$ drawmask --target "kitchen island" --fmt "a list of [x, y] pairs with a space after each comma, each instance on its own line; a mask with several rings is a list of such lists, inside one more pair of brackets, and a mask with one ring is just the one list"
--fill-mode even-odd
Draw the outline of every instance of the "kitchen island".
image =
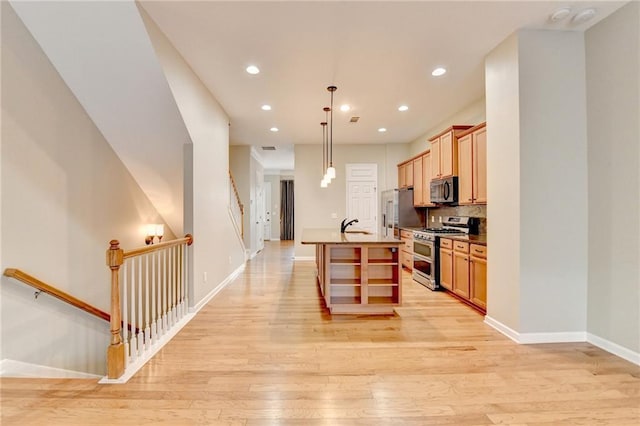
[[399, 263], [399, 247], [403, 242], [391, 237], [351, 230], [344, 233], [329, 229], [303, 229], [301, 244], [312, 244], [316, 246], [317, 280], [328, 309], [333, 314], [394, 314], [394, 307], [401, 305], [402, 291], [402, 281]]

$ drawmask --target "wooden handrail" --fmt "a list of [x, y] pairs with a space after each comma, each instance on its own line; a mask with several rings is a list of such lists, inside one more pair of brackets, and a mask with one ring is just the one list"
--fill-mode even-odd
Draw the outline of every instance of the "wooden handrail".
[[12, 268], [6, 268], [3, 274], [8, 277], [13, 278], [63, 301], [75, 307], [110, 322], [111, 317], [110, 314], [103, 311], [52, 286], [18, 269]]
[[229, 175], [232, 186], [235, 196], [236, 201], [239, 207], [241, 216], [240, 223], [241, 232], [241, 236], [244, 237], [244, 207], [241, 201], [239, 193], [234, 179], [232, 175], [230, 169], [229, 171]]
[[193, 244], [193, 236], [190, 234], [186, 234], [185, 237], [160, 243], [150, 245], [123, 251], [123, 259], [125, 259], [149, 253], [173, 246], [177, 246], [185, 243], [189, 246]]

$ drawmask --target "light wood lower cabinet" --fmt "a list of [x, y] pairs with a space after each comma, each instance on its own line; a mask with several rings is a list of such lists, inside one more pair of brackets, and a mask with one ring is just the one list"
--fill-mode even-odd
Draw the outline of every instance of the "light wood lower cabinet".
[[487, 246], [473, 245], [472, 243], [470, 251], [470, 258], [469, 262], [470, 270], [470, 293], [471, 302], [485, 310], [487, 305], [487, 262], [486, 258], [487, 250]]
[[352, 245], [323, 245], [323, 252], [321, 256], [324, 261], [324, 273], [319, 274], [320, 285], [327, 306], [332, 313], [371, 314], [388, 314], [393, 313], [393, 307], [401, 304], [401, 285], [399, 263], [399, 249], [397, 245], [371, 245], [353, 246]]
[[487, 300], [487, 247], [482, 245], [447, 239], [440, 239], [440, 285], [451, 292], [481, 309], [486, 312]]
[[401, 266], [411, 271], [413, 268], [413, 232], [406, 230], [401, 230], [401, 239], [403, 243], [400, 247], [401, 250], [400, 257]]
[[440, 274], [439, 278], [440, 286], [448, 290], [453, 291], [453, 259], [452, 240], [448, 239], [441, 239], [440, 242], [439, 256], [440, 262]]
[[453, 251], [454, 249], [453, 258], [453, 291], [458, 295], [468, 300], [470, 296], [469, 277], [469, 244], [465, 242], [453, 240]]

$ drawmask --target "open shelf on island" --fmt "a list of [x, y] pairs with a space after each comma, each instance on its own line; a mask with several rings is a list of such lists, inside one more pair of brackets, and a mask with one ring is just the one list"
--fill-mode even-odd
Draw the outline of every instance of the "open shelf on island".
[[332, 278], [330, 285], [345, 286], [360, 286], [362, 281], [358, 278]]
[[372, 305], [377, 304], [397, 304], [397, 300], [396, 299], [395, 301], [393, 297], [389, 297], [378, 296], [374, 297], [369, 297], [368, 300], [368, 304]]
[[393, 278], [383, 278], [379, 279], [369, 279], [368, 281], [368, 285], [373, 286], [397, 286], [399, 285], [398, 280], [394, 280]]
[[358, 259], [337, 259], [331, 258], [331, 259], [330, 263], [334, 265], [360, 265], [362, 260]]
[[337, 296], [333, 297], [331, 297], [331, 305], [346, 305], [361, 304], [361, 298], [359, 297]]

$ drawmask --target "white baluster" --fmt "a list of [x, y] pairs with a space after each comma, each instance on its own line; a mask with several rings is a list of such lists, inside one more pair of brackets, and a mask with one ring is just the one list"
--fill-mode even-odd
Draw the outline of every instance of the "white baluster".
[[189, 268], [189, 246], [185, 244], [184, 249], [184, 272], [185, 280], [184, 278], [185, 286], [185, 299], [184, 297], [185, 308], [188, 309], [189, 303], [188, 304], [189, 298], [189, 274], [188, 276]]
[[131, 283], [130, 287], [131, 291], [131, 298], [130, 302], [131, 314], [131, 328], [132, 338], [130, 343], [132, 360], [136, 359], [138, 355], [137, 333], [136, 330], [137, 326], [136, 321], [136, 289], [137, 285], [136, 280], [136, 265], [135, 258], [132, 258], [131, 263]]
[[175, 246], [170, 248], [171, 268], [171, 283], [172, 305], [172, 325], [175, 325], [177, 321], [176, 289], [176, 277], [175, 272], [176, 274], [175, 250]]
[[168, 328], [167, 308], [168, 304], [167, 293], [167, 285], [166, 287], [167, 279], [167, 273], [166, 250], [162, 250], [162, 294], [163, 292], [162, 299], [162, 315], [163, 333], [166, 333]]
[[137, 336], [138, 346], [138, 354], [142, 355], [144, 348], [144, 335], [143, 312], [142, 308], [143, 306], [143, 297], [142, 292], [143, 286], [142, 273], [143, 269], [142, 262], [142, 255], [138, 259], [138, 278], [137, 282], [136, 289], [138, 300], [138, 314], [137, 318], [138, 318], [137, 324], [138, 328]]
[[148, 350], [150, 346], [150, 323], [149, 312], [150, 308], [149, 301], [149, 278], [150, 280], [149, 272], [149, 256], [148, 254], [143, 257], [145, 268], [145, 289], [144, 294], [145, 298], [144, 307], [144, 322], [145, 326], [144, 335], [144, 344], [145, 350]]
[[178, 298], [179, 302], [179, 307], [178, 311], [180, 320], [184, 317], [184, 291], [183, 287], [184, 283], [183, 278], [183, 244], [177, 247], [178, 255], [178, 260], [177, 264], [179, 269], [178, 278], [178, 282], [179, 296]]
[[153, 346], [157, 340], [157, 332], [156, 303], [156, 274], [155, 268], [156, 252], [151, 252], [150, 256], [151, 291], [151, 304], [150, 308], [151, 312], [151, 338], [150, 342]]
[[122, 328], [123, 338], [125, 349], [125, 368], [130, 359], [130, 347], [129, 343], [130, 339], [130, 332], [128, 326], [128, 301], [127, 297], [128, 275], [128, 263], [129, 262], [125, 261], [122, 266], [122, 274], [123, 272], [121, 303]]

